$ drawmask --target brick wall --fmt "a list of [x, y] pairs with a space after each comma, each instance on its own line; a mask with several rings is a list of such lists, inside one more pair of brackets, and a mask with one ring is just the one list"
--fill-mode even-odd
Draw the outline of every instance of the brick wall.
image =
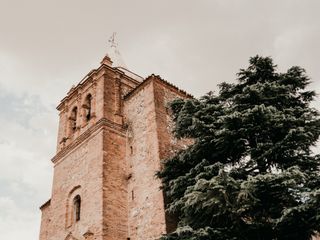
[[127, 204], [127, 180], [125, 154], [126, 145], [125, 132], [116, 132], [111, 129], [105, 129], [103, 137], [103, 239], [127, 239], [128, 234], [127, 231], [127, 215], [128, 211]]

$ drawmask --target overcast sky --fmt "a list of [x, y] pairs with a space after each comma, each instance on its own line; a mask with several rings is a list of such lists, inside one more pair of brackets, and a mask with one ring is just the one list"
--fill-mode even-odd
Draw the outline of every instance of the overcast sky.
[[[169, 0], [154, 1], [62, 0], [0, 0], [0, 161], [0, 221], [1, 239], [12, 240], [22, 239], [29, 240], [38, 239], [40, 220], [39, 206], [50, 198], [52, 179], [52, 165], [50, 161], [55, 152], [58, 114], [55, 108], [72, 85], [78, 83], [91, 69], [96, 68], [106, 52], [109, 38], [115, 30], [118, 34], [119, 49], [128, 68], [144, 77], [154, 73], [196, 96], [200, 96], [211, 90], [217, 90], [216, 85], [222, 81], [233, 82], [239, 69], [247, 66], [249, 57], [258, 54], [272, 57], [282, 72], [295, 64], [304, 67], [313, 82], [311, 87], [320, 93], [320, 13], [320, 0], [276, 0], [272, 1], [244, 0]], [[320, 107], [319, 98], [315, 106]]]

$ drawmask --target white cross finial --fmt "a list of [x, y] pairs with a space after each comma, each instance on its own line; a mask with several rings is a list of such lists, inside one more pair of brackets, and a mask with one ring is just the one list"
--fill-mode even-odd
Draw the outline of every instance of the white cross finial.
[[109, 38], [108, 42], [109, 42], [111, 47], [117, 47], [118, 43], [117, 45], [116, 38], [116, 32], [113, 32], [112, 36]]
[[109, 39], [108, 38], [109, 47], [108, 45], [107, 55], [110, 60], [111, 58], [112, 63], [112, 67], [121, 67], [126, 69], [127, 68], [123, 60], [122, 59], [121, 55], [118, 49], [118, 43], [116, 39], [116, 32], [113, 32], [113, 33]]

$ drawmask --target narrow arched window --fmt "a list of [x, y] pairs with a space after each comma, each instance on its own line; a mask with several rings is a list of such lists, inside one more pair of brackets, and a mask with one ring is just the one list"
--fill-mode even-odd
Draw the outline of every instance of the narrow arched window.
[[77, 125], [77, 107], [74, 107], [71, 113], [70, 120], [71, 129], [74, 133], [76, 131]]
[[79, 221], [80, 220], [81, 204], [81, 199], [79, 195], [78, 195], [74, 197], [73, 204], [74, 217], [75, 221]]
[[86, 121], [89, 121], [91, 119], [92, 107], [92, 95], [90, 94], [88, 94], [85, 100], [85, 105], [84, 103], [85, 111], [85, 115]]

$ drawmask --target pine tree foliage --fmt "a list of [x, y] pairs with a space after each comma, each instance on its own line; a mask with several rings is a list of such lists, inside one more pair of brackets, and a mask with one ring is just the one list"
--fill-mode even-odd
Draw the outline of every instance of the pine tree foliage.
[[166, 162], [162, 171], [157, 174], [162, 179], [167, 199], [167, 211], [179, 217], [178, 227], [176, 231], [163, 237], [164, 240], [186, 239], [191, 240], [266, 239], [297, 239], [306, 240], [320, 230], [320, 176], [319, 172], [320, 156], [313, 153], [310, 147], [315, 146], [320, 134], [320, 122], [319, 113], [309, 105], [316, 93], [305, 89], [310, 82], [303, 68], [293, 67], [284, 73], [279, 73], [271, 58], [256, 56], [250, 59], [248, 68], [239, 70], [237, 84], [219, 84], [220, 90], [218, 96], [210, 93], [199, 99], [177, 100], [171, 103], [175, 127], [174, 133], [179, 138], [193, 138], [194, 143]]

